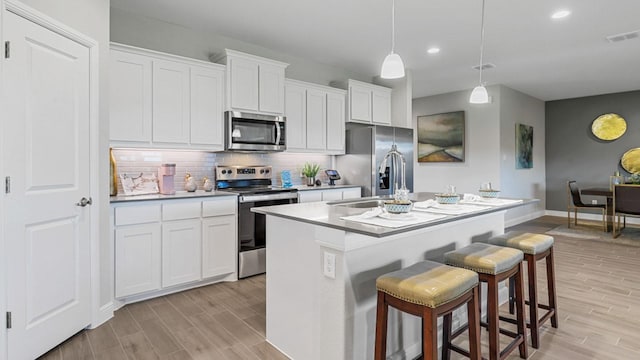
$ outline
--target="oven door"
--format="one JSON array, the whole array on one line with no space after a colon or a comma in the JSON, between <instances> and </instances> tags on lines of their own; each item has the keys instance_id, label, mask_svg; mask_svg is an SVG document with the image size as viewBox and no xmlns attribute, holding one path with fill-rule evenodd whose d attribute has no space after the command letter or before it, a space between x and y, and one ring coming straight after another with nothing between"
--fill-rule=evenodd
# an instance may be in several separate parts
<instances>
[{"instance_id":1,"label":"oven door","mask_svg":"<svg viewBox=\"0 0 640 360\"><path fill-rule=\"evenodd\" d=\"M225 114L225 130L226 138L225 142L227 150L250 151L282 151L286 150L285 131L285 118L281 116L274 116L227 111Z\"/></svg>"},{"instance_id":2,"label":"oven door","mask_svg":"<svg viewBox=\"0 0 640 360\"><path fill-rule=\"evenodd\" d=\"M256 207L297 203L297 198L291 198L289 199L281 199L240 202L239 205L238 228L238 249L239 253L238 260L238 277L242 278L263 273L266 271L266 253L265 249L266 243L266 215L251 212L251 208Z\"/></svg>"}]
</instances>

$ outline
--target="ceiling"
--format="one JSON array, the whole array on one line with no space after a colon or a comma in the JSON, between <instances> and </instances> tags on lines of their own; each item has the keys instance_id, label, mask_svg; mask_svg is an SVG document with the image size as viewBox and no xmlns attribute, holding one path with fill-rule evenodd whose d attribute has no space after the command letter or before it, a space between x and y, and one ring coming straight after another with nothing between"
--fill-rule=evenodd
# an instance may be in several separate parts
<instances>
[{"instance_id":1,"label":"ceiling","mask_svg":"<svg viewBox=\"0 0 640 360\"><path fill-rule=\"evenodd\" d=\"M492 63L497 67L483 72L485 85L502 84L542 100L552 100L640 89L640 38L611 43L604 38L616 34L640 30L640 0L486 0L484 63ZM111 0L111 6L168 22L233 38L291 55L342 68L374 77L379 74L381 63L391 48L391 0L159 0ZM471 68L479 64L479 55L481 0L396 0L396 51L413 74L413 98L473 88L478 83L478 72ZM560 20L551 20L550 15L558 9L569 9L572 15ZM428 55L425 50L433 45L442 49L438 55Z\"/></svg>"}]
</instances>

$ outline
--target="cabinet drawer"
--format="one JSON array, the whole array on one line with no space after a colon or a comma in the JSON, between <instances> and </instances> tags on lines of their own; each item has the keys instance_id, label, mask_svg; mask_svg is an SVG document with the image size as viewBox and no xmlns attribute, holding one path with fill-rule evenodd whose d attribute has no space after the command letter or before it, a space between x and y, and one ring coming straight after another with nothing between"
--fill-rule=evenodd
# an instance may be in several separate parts
<instances>
[{"instance_id":1,"label":"cabinet drawer","mask_svg":"<svg viewBox=\"0 0 640 360\"><path fill-rule=\"evenodd\" d=\"M201 201L193 201L189 202L183 202L177 203L163 204L162 211L162 221L172 220L191 219L200 217L201 205Z\"/></svg>"},{"instance_id":2,"label":"cabinet drawer","mask_svg":"<svg viewBox=\"0 0 640 360\"><path fill-rule=\"evenodd\" d=\"M228 198L205 201L202 202L202 216L207 217L225 215L233 215L236 213L237 201L237 197L230 197Z\"/></svg>"},{"instance_id":3,"label":"cabinet drawer","mask_svg":"<svg viewBox=\"0 0 640 360\"><path fill-rule=\"evenodd\" d=\"M156 222L160 221L161 215L161 209L160 204L151 205L119 207L115 208L115 226Z\"/></svg>"}]
</instances>

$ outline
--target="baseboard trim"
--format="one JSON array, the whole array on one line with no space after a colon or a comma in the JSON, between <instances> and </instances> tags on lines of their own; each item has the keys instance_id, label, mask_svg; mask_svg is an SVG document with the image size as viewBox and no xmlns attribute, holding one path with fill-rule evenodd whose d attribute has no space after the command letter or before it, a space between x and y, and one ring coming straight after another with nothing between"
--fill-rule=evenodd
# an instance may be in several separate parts
<instances>
[{"instance_id":1,"label":"baseboard trim","mask_svg":"<svg viewBox=\"0 0 640 360\"><path fill-rule=\"evenodd\" d=\"M601 222L602 218L601 214L592 213L578 212L578 220L589 220ZM566 219L567 217L567 212L565 211L550 210L546 210L543 215L562 217ZM627 224L631 224L640 225L640 218L636 217L629 216L625 219ZM573 222L573 215L570 216Z\"/></svg>"},{"instance_id":2,"label":"baseboard trim","mask_svg":"<svg viewBox=\"0 0 640 360\"><path fill-rule=\"evenodd\" d=\"M101 307L98 311L93 314L94 315L91 323L88 327L89 329L93 329L103 324L109 320L113 317L114 307L113 302L109 302Z\"/></svg>"}]
</instances>

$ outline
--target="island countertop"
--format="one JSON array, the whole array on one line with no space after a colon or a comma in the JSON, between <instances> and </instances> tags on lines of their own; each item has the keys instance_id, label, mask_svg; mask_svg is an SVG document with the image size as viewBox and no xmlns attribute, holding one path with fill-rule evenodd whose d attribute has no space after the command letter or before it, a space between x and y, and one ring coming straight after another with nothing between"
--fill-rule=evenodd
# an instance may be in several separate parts
<instances>
[{"instance_id":1,"label":"island countertop","mask_svg":"<svg viewBox=\"0 0 640 360\"><path fill-rule=\"evenodd\" d=\"M252 211L257 213L274 216L351 232L376 237L382 237L394 235L409 231L446 223L490 213L502 211L538 202L538 199L523 199L517 203L495 206L487 206L485 209L458 215L447 215L439 219L394 228L351 221L343 220L342 217L358 215L372 209L370 208L358 208L343 206L345 204L370 200L383 200L379 197L371 197L369 198L352 199L345 201L304 203L253 208ZM410 199L415 202L428 200L434 198L435 193L424 192L410 194Z\"/></svg>"}]
</instances>

